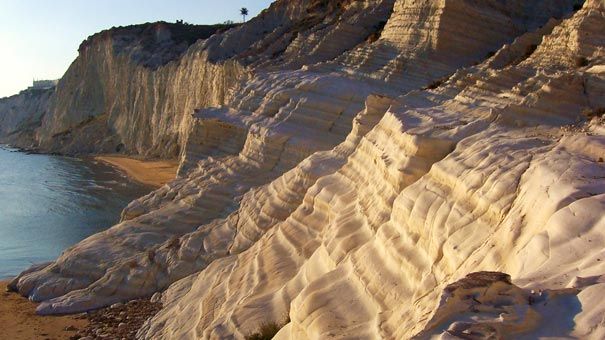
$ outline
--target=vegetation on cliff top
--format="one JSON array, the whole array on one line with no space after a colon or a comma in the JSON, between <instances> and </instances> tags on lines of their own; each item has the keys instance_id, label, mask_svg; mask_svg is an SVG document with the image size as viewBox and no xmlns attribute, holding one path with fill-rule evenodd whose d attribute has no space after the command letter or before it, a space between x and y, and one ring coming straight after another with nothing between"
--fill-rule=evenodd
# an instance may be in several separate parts
<instances>
[{"instance_id":1,"label":"vegetation on cliff top","mask_svg":"<svg viewBox=\"0 0 605 340\"><path fill-rule=\"evenodd\" d=\"M105 30L90 36L80 44L78 51L82 53L96 42L108 39L113 39L115 52L119 53L136 51L137 62L143 60L143 66L155 68L177 58L193 44L199 40L208 38L214 34L223 32L240 24L228 23L209 25L196 25L182 22L172 23L161 21L158 22L116 27Z\"/></svg>"}]
</instances>

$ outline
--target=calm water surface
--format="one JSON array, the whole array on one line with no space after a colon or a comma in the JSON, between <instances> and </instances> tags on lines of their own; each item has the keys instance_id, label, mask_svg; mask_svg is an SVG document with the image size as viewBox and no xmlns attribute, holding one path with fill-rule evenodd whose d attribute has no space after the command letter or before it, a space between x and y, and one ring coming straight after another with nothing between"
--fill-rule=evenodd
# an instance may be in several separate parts
<instances>
[{"instance_id":1,"label":"calm water surface","mask_svg":"<svg viewBox=\"0 0 605 340\"><path fill-rule=\"evenodd\" d=\"M56 258L64 249L97 232L105 229L118 222L120 212L130 201L149 192L151 188L134 183L113 168L101 163L57 156L39 155L29 155L0 146L0 278L14 276L34 263L45 262Z\"/></svg>"}]
</instances>

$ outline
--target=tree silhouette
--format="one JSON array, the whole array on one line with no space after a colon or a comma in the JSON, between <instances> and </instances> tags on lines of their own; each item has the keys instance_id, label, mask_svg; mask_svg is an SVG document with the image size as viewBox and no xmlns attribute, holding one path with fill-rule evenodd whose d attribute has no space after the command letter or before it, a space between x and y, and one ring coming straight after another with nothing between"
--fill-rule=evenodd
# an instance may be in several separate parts
<instances>
[{"instance_id":1,"label":"tree silhouette","mask_svg":"<svg viewBox=\"0 0 605 340\"><path fill-rule=\"evenodd\" d=\"M240 14L242 15L244 23L246 21L246 17L249 13L248 9L244 7L240 9Z\"/></svg>"}]
</instances>

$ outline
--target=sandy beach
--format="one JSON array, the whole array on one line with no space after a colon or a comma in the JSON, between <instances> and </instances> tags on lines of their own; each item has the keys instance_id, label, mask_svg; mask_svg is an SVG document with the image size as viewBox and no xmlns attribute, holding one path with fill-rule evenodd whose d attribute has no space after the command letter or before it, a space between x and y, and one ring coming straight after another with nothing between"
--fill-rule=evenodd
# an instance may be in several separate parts
<instances>
[{"instance_id":1,"label":"sandy beach","mask_svg":"<svg viewBox=\"0 0 605 340\"><path fill-rule=\"evenodd\" d=\"M145 161L120 156L110 155L96 156L95 159L109 164L116 167L125 172L128 176L137 181L144 184L156 187L160 187L169 182L175 178L179 163L177 160Z\"/></svg>"},{"instance_id":2,"label":"sandy beach","mask_svg":"<svg viewBox=\"0 0 605 340\"><path fill-rule=\"evenodd\" d=\"M35 313L36 304L23 297L15 293L6 292L7 281L0 281L0 339L22 340L39 339L68 339L77 333L77 331L87 326L88 322L86 318L78 319L77 316L40 316Z\"/></svg>"}]
</instances>

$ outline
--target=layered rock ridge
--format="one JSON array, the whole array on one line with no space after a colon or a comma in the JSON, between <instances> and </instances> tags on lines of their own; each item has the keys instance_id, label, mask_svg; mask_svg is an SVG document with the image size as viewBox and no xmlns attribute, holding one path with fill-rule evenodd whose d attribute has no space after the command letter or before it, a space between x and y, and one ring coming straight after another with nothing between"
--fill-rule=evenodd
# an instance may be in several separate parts
<instances>
[{"instance_id":1,"label":"layered rock ridge","mask_svg":"<svg viewBox=\"0 0 605 340\"><path fill-rule=\"evenodd\" d=\"M341 168L320 178L307 190L298 208L280 223L268 222L269 230L248 249L214 262L203 271L177 283L164 294L165 309L140 331L140 337L197 337L201 338L242 337L253 332L261 323L289 321L276 336L281 340L331 337L390 338L464 337L470 334L514 338L548 336L598 337L602 333L597 316L601 308L588 300L602 289L602 246L589 244L603 238L597 235L601 223L603 179L602 121L594 119L587 123L583 115L598 109L603 80L599 65L603 52L589 55L590 65L554 62L549 47L574 35L588 37L565 53L570 56L582 51L597 51L601 32L591 30L591 21L603 18L603 8L594 2L571 18L545 26L543 30L523 36L481 65L460 71L438 89L411 93L396 100L377 125L368 132ZM519 282L535 289L536 293L512 287L509 279L487 280L483 289L508 298L487 297L473 291L463 292L446 287L447 283L481 268L510 271ZM190 318L173 318L178 313L197 316L193 326ZM548 316L556 317L557 327L548 326ZM287 190L276 191L274 201ZM477 293L476 301L463 298ZM464 313L470 313L480 318L467 318Z\"/></svg>"},{"instance_id":2,"label":"layered rock ridge","mask_svg":"<svg viewBox=\"0 0 605 340\"><path fill-rule=\"evenodd\" d=\"M184 136L189 127L191 113L197 108L222 105L229 101L230 93L238 93L236 87L246 83L250 72L258 68L267 68L275 64L295 68L305 63L329 60L354 47L379 29L381 22L386 21L391 11L393 0L343 1L279 1L246 24L223 32L227 27L219 25L209 27L160 23L108 30L91 37L81 45L79 57L75 60L57 86L54 98L31 143L36 144L40 150L73 154L117 151L149 157L176 157L184 145ZM101 127L102 133L94 134Z\"/></svg>"},{"instance_id":3,"label":"layered rock ridge","mask_svg":"<svg viewBox=\"0 0 605 340\"><path fill-rule=\"evenodd\" d=\"M594 0L572 15L564 16L565 9L571 12L574 1L419 1L401 0L394 2L304 2L304 11L290 2L278 1L259 18L288 18L322 9L328 19L315 35L304 25L289 45L303 49L341 45L303 43L339 37L335 32L353 32L340 22L363 21L363 13L393 9L380 34L359 39L323 60L295 56L286 49L275 56L284 66L256 54L240 56L235 63L244 70L221 102L184 114L182 125L182 165L179 179L130 204L122 214L122 223L67 250L56 262L24 272L10 287L41 303L39 313L73 313L163 291L164 309L138 332L140 338L245 338L266 322L281 323L276 339L359 338L459 338L480 334L496 337L553 336L598 337L603 331L595 297L603 293L602 213L605 195L605 131L603 124L605 81L605 4ZM234 44L235 34L252 35L261 20L209 38L204 44ZM207 53L208 61L229 58L225 49ZM562 321L555 328L544 326L552 314ZM479 270L507 272L473 274L454 285L449 284ZM558 314L548 305L570 307Z\"/></svg>"}]
</instances>

